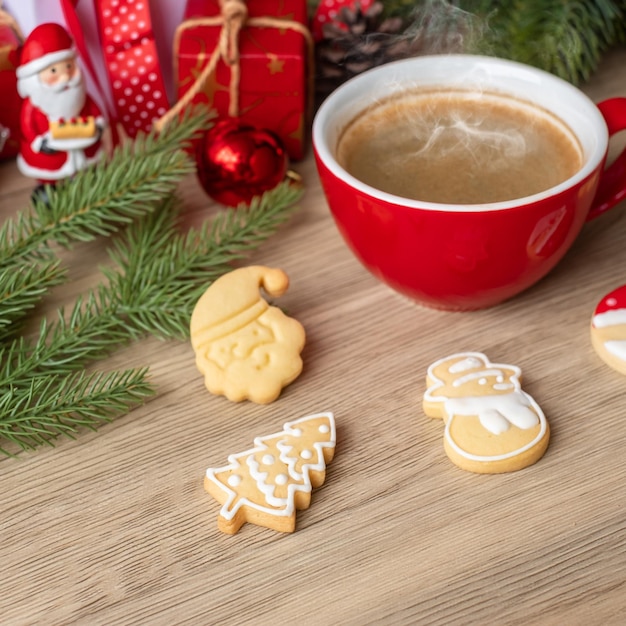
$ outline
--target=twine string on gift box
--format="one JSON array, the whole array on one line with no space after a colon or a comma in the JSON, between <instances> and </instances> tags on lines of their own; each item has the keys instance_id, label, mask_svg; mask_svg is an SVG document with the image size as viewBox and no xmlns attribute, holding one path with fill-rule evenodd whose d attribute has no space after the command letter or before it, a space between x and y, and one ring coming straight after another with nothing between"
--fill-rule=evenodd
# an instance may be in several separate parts
<instances>
[{"instance_id":1,"label":"twine string on gift box","mask_svg":"<svg viewBox=\"0 0 626 626\"><path fill-rule=\"evenodd\" d=\"M220 14L216 16L191 18L179 25L175 33L174 50L178 49L183 30L199 26L221 26L218 42L208 62L191 87L169 111L155 122L156 129L160 130L175 116L187 107L204 86L208 79L215 70L220 59L230 67L229 100L228 116L233 117L239 116L239 83L240 77L239 32L244 27L264 27L296 31L303 36L306 44L309 82L309 97L308 114L310 118L312 103L312 92L314 43L310 32L306 26L299 22L292 20L267 16L249 17L247 6L244 0L220 0Z\"/></svg>"}]
</instances>

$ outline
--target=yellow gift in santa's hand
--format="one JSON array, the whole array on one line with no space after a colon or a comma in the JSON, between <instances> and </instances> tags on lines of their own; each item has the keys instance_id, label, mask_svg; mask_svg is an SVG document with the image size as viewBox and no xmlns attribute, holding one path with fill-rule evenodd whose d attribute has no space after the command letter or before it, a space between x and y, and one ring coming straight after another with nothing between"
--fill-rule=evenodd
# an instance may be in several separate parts
<instances>
[{"instance_id":1,"label":"yellow gift in santa's hand","mask_svg":"<svg viewBox=\"0 0 626 626\"><path fill-rule=\"evenodd\" d=\"M50 133L53 139L74 139L91 138L96 136L97 130L96 124L94 116L81 116L76 118L66 119L62 118L58 120L49 122L50 129Z\"/></svg>"},{"instance_id":2,"label":"yellow gift in santa's hand","mask_svg":"<svg viewBox=\"0 0 626 626\"><path fill-rule=\"evenodd\" d=\"M268 295L276 297L285 293L289 285L289 279L283 270L259 266L249 266L232 271L216 280L200 298L191 316L190 329L191 341L196 357L197 367L204 376L207 389L217 395L225 395L229 400L237 402L247 399L262 404L272 402L280 395L282 388L294 380L301 373L303 364L300 355L305 343L305 331L298 321L285 315L279 308L269 305L260 295L261 287Z\"/></svg>"}]
</instances>

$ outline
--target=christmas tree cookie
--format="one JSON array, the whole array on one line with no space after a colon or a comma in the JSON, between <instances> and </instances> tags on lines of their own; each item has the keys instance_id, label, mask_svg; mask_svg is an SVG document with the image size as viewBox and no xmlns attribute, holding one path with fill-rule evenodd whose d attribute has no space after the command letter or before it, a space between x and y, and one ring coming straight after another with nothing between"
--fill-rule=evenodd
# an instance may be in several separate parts
<instances>
[{"instance_id":1,"label":"christmas tree cookie","mask_svg":"<svg viewBox=\"0 0 626 626\"><path fill-rule=\"evenodd\" d=\"M254 448L244 452L230 455L227 466L207 469L204 481L204 489L222 505L218 520L218 528L225 533L234 534L246 522L284 532L295 531L296 511L309 508L312 489L321 486L325 479L326 466L333 458L336 438L334 416L330 411L308 416L285 424L281 432L254 439Z\"/></svg>"},{"instance_id":2,"label":"christmas tree cookie","mask_svg":"<svg viewBox=\"0 0 626 626\"><path fill-rule=\"evenodd\" d=\"M544 415L537 403L520 388L521 370L515 366L491 363L483 353L470 352L455 354L437 361L429 367L427 375L427 389L424 395L423 408L427 416L442 418L445 422L444 439L444 448L448 457L460 468L477 473L501 473L522 469L534 463L542 457L548 446L550 430Z\"/></svg>"}]
</instances>

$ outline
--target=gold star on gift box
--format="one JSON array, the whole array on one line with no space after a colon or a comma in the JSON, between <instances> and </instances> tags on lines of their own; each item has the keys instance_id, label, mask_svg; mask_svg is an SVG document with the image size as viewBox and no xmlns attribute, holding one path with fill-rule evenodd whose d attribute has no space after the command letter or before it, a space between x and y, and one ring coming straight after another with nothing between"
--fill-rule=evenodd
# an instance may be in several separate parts
<instances>
[{"instance_id":1,"label":"gold star on gift box","mask_svg":"<svg viewBox=\"0 0 626 626\"><path fill-rule=\"evenodd\" d=\"M284 72L284 68L285 60L280 60L276 54L268 53L267 52L267 56L269 60L267 66L269 70L271 75Z\"/></svg>"}]
</instances>

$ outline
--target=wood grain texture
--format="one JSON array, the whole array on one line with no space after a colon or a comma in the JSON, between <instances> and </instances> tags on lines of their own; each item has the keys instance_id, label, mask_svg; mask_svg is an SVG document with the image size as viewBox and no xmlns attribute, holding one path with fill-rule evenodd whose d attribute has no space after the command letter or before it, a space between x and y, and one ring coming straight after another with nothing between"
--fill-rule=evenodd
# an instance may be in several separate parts
<instances>
[{"instance_id":1,"label":"wood grain texture","mask_svg":"<svg viewBox=\"0 0 626 626\"><path fill-rule=\"evenodd\" d=\"M115 353L101 368L149 365L160 395L97 433L83 432L76 441L61 440L56 447L1 460L2 510L0 517L0 623L5 624L166 624L490 624L601 625L626 623L626 450L625 377L609 369L595 354L589 340L589 320L600 297L626 281L626 215L622 206L586 226L569 254L547 278L523 294L493 309L471 313L446 313L420 308L386 288L365 272L344 245L330 218L311 157L296 167L305 180L306 193L298 214L249 261L284 268L292 285L279 304L308 330L303 373L272 405L236 404L206 393L190 344L146 339ZM434 360L461 349L483 351L493 360L521 366L525 390L537 400L552 425L552 441L544 458L531 468L510 475L482 476L459 471L443 454L443 423L425 417L420 409L427 367ZM275 432L288 420L331 409L337 418L337 450L323 486L313 493L311 508L298 512L296 533L284 535L246 524L234 537L217 531L218 504L201 488L205 468L225 463L228 454L250 448L255 436ZM51 292L41 313L50 313L98 281L97 264L106 261L105 241L64 255L73 281ZM609 53L593 80L583 88L596 100L626 93L626 49ZM26 205L32 183L19 175L12 161L0 164L0 221ZM197 221L217 210L191 178L182 189L190 221Z\"/></svg>"}]
</instances>

